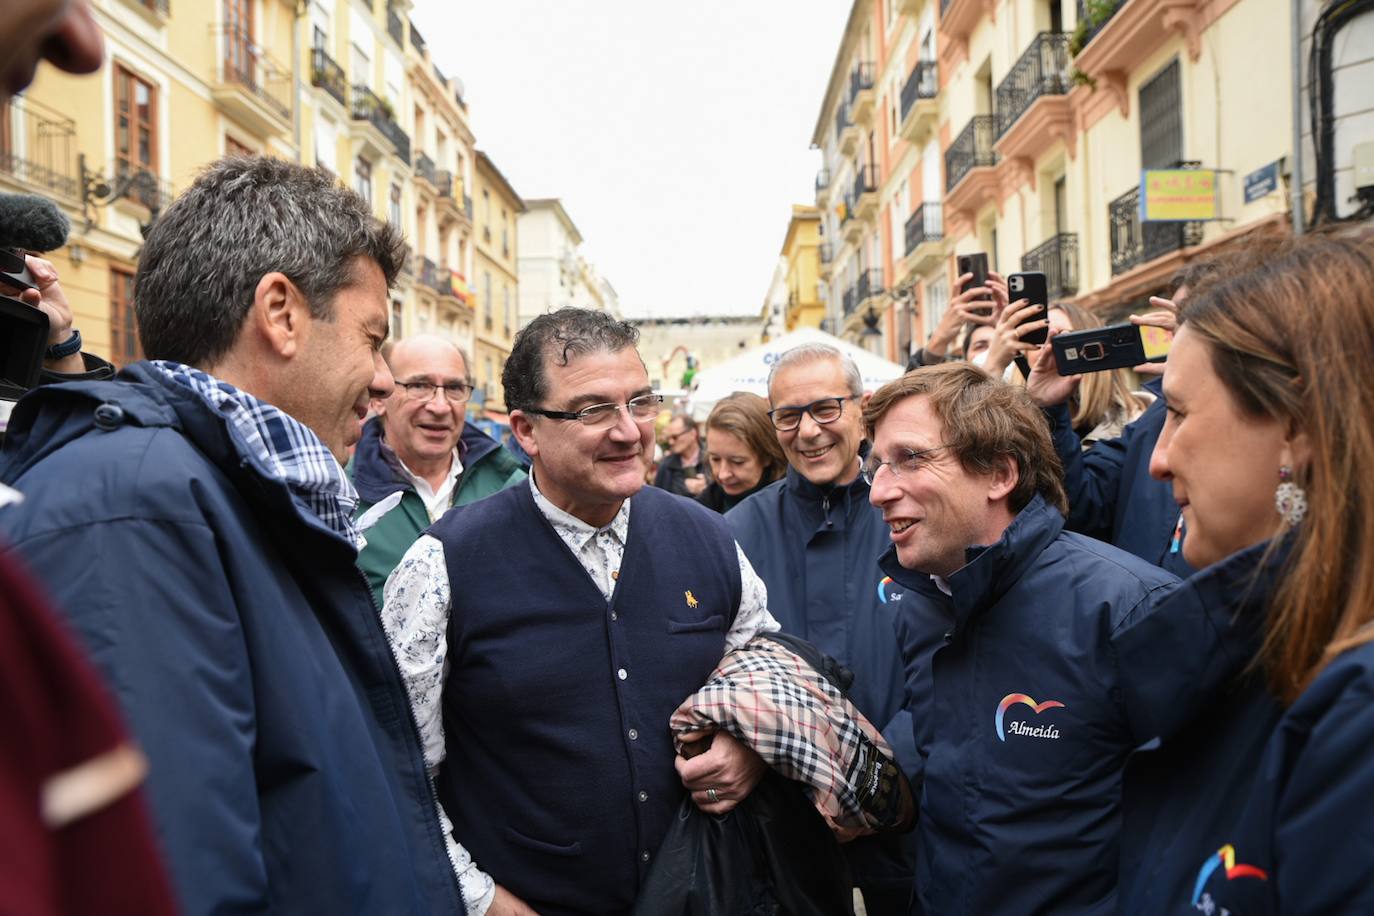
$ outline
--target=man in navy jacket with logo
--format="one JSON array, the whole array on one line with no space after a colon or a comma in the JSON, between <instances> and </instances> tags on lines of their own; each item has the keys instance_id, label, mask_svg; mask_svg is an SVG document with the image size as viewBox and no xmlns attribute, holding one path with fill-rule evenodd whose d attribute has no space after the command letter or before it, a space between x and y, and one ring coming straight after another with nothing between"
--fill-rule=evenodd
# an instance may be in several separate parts
<instances>
[{"instance_id":1,"label":"man in navy jacket with logo","mask_svg":"<svg viewBox=\"0 0 1374 916\"><path fill-rule=\"evenodd\" d=\"M1058 461L1039 411L1024 391L991 379L973 366L949 364L920 369L878 390L865 409L864 419L874 445L864 467L874 505L881 509L893 543L880 565L903 591L897 619L918 749L925 761L919 828L918 898L927 912L940 914L1115 913L1122 768L1133 745L1109 637L1141 614L1176 577L1123 551L1064 529L1065 502Z\"/></svg>"}]
</instances>

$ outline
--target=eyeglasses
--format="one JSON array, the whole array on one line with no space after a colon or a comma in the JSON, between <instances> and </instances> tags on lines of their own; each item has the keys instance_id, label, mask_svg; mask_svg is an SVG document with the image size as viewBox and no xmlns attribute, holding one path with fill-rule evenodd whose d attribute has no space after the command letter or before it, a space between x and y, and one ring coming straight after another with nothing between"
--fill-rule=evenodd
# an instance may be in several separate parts
<instances>
[{"instance_id":1,"label":"eyeglasses","mask_svg":"<svg viewBox=\"0 0 1374 916\"><path fill-rule=\"evenodd\" d=\"M637 423L649 422L657 417L664 398L658 394L646 394L634 398L623 404L608 403L591 405L578 411L558 411L535 408L527 408L523 412L560 420L571 421L575 420L592 429L603 429L608 428L617 422L619 411L625 410L633 421Z\"/></svg>"},{"instance_id":2,"label":"eyeglasses","mask_svg":"<svg viewBox=\"0 0 1374 916\"><path fill-rule=\"evenodd\" d=\"M695 433L695 430L691 429L684 429L676 433L666 433L666 441L669 443L673 443L685 435L691 433Z\"/></svg>"},{"instance_id":3,"label":"eyeglasses","mask_svg":"<svg viewBox=\"0 0 1374 916\"><path fill-rule=\"evenodd\" d=\"M928 455L947 446L942 444L918 451L902 448L896 450L896 457L886 461L880 461L872 453L861 465L860 473L867 484L872 485L879 469L886 464L898 479L905 474L914 473L924 464L929 462Z\"/></svg>"},{"instance_id":4,"label":"eyeglasses","mask_svg":"<svg viewBox=\"0 0 1374 916\"><path fill-rule=\"evenodd\" d=\"M771 410L768 413L774 427L777 431L790 431L799 427L804 413L808 414L819 424L825 425L833 422L841 416L843 409L843 401L856 399L852 397L829 397L816 400L806 405L793 407L782 407Z\"/></svg>"},{"instance_id":5,"label":"eyeglasses","mask_svg":"<svg viewBox=\"0 0 1374 916\"><path fill-rule=\"evenodd\" d=\"M428 401L432 399L437 389L442 389L448 401L455 404L467 402L474 387L470 384L463 382L450 382L439 385L426 381L416 381L414 382L401 382L396 385L403 389L407 399L417 401Z\"/></svg>"}]
</instances>

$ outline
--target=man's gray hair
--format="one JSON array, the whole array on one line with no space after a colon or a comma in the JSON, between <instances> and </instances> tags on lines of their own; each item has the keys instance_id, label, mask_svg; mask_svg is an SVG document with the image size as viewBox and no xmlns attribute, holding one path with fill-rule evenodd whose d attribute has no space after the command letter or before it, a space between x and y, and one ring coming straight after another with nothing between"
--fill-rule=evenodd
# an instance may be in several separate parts
<instances>
[{"instance_id":1,"label":"man's gray hair","mask_svg":"<svg viewBox=\"0 0 1374 916\"><path fill-rule=\"evenodd\" d=\"M771 403L772 384L777 373L785 368L823 360L831 360L839 363L844 371L846 381L852 397L861 397L864 391L862 375L854 360L834 346L821 343L809 343L796 346L783 352L771 366L767 383Z\"/></svg>"},{"instance_id":2,"label":"man's gray hair","mask_svg":"<svg viewBox=\"0 0 1374 916\"><path fill-rule=\"evenodd\" d=\"M135 309L143 351L150 359L168 359L200 367L213 364L233 348L253 301L258 282L268 273L281 272L300 289L314 317L330 320L334 295L357 280L354 262L359 258L376 262L390 288L401 268L405 250L399 229L377 219L357 193L341 186L329 172L265 156L231 156L209 165L154 223L143 247L134 284Z\"/></svg>"}]
</instances>

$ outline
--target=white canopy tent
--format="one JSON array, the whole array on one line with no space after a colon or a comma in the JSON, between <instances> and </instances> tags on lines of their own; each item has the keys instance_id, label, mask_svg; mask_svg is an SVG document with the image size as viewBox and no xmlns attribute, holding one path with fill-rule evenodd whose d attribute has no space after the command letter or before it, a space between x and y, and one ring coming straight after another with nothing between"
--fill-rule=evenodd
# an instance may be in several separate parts
<instances>
[{"instance_id":1,"label":"white canopy tent","mask_svg":"<svg viewBox=\"0 0 1374 916\"><path fill-rule=\"evenodd\" d=\"M862 375L865 391L871 392L903 374L905 368L831 335L813 328L800 328L716 366L699 372L693 380L687 406L691 415L699 420L704 420L716 402L736 391L751 392L767 398L767 381L771 365L786 351L802 344L821 343L832 346L853 359Z\"/></svg>"}]
</instances>

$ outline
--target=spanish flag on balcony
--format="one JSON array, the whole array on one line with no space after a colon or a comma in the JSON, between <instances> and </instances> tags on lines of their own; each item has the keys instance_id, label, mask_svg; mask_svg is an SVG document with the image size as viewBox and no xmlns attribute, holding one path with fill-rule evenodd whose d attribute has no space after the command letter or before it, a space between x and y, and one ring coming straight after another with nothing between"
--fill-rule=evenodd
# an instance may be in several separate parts
<instances>
[{"instance_id":1,"label":"spanish flag on balcony","mask_svg":"<svg viewBox=\"0 0 1374 916\"><path fill-rule=\"evenodd\" d=\"M451 287L454 295L470 307L473 305L474 296L469 288L465 278L460 272L455 270L451 272Z\"/></svg>"},{"instance_id":2,"label":"spanish flag on balcony","mask_svg":"<svg viewBox=\"0 0 1374 916\"><path fill-rule=\"evenodd\" d=\"M847 218L847 202L841 201L835 208L835 212L838 219L842 222Z\"/></svg>"}]
</instances>

